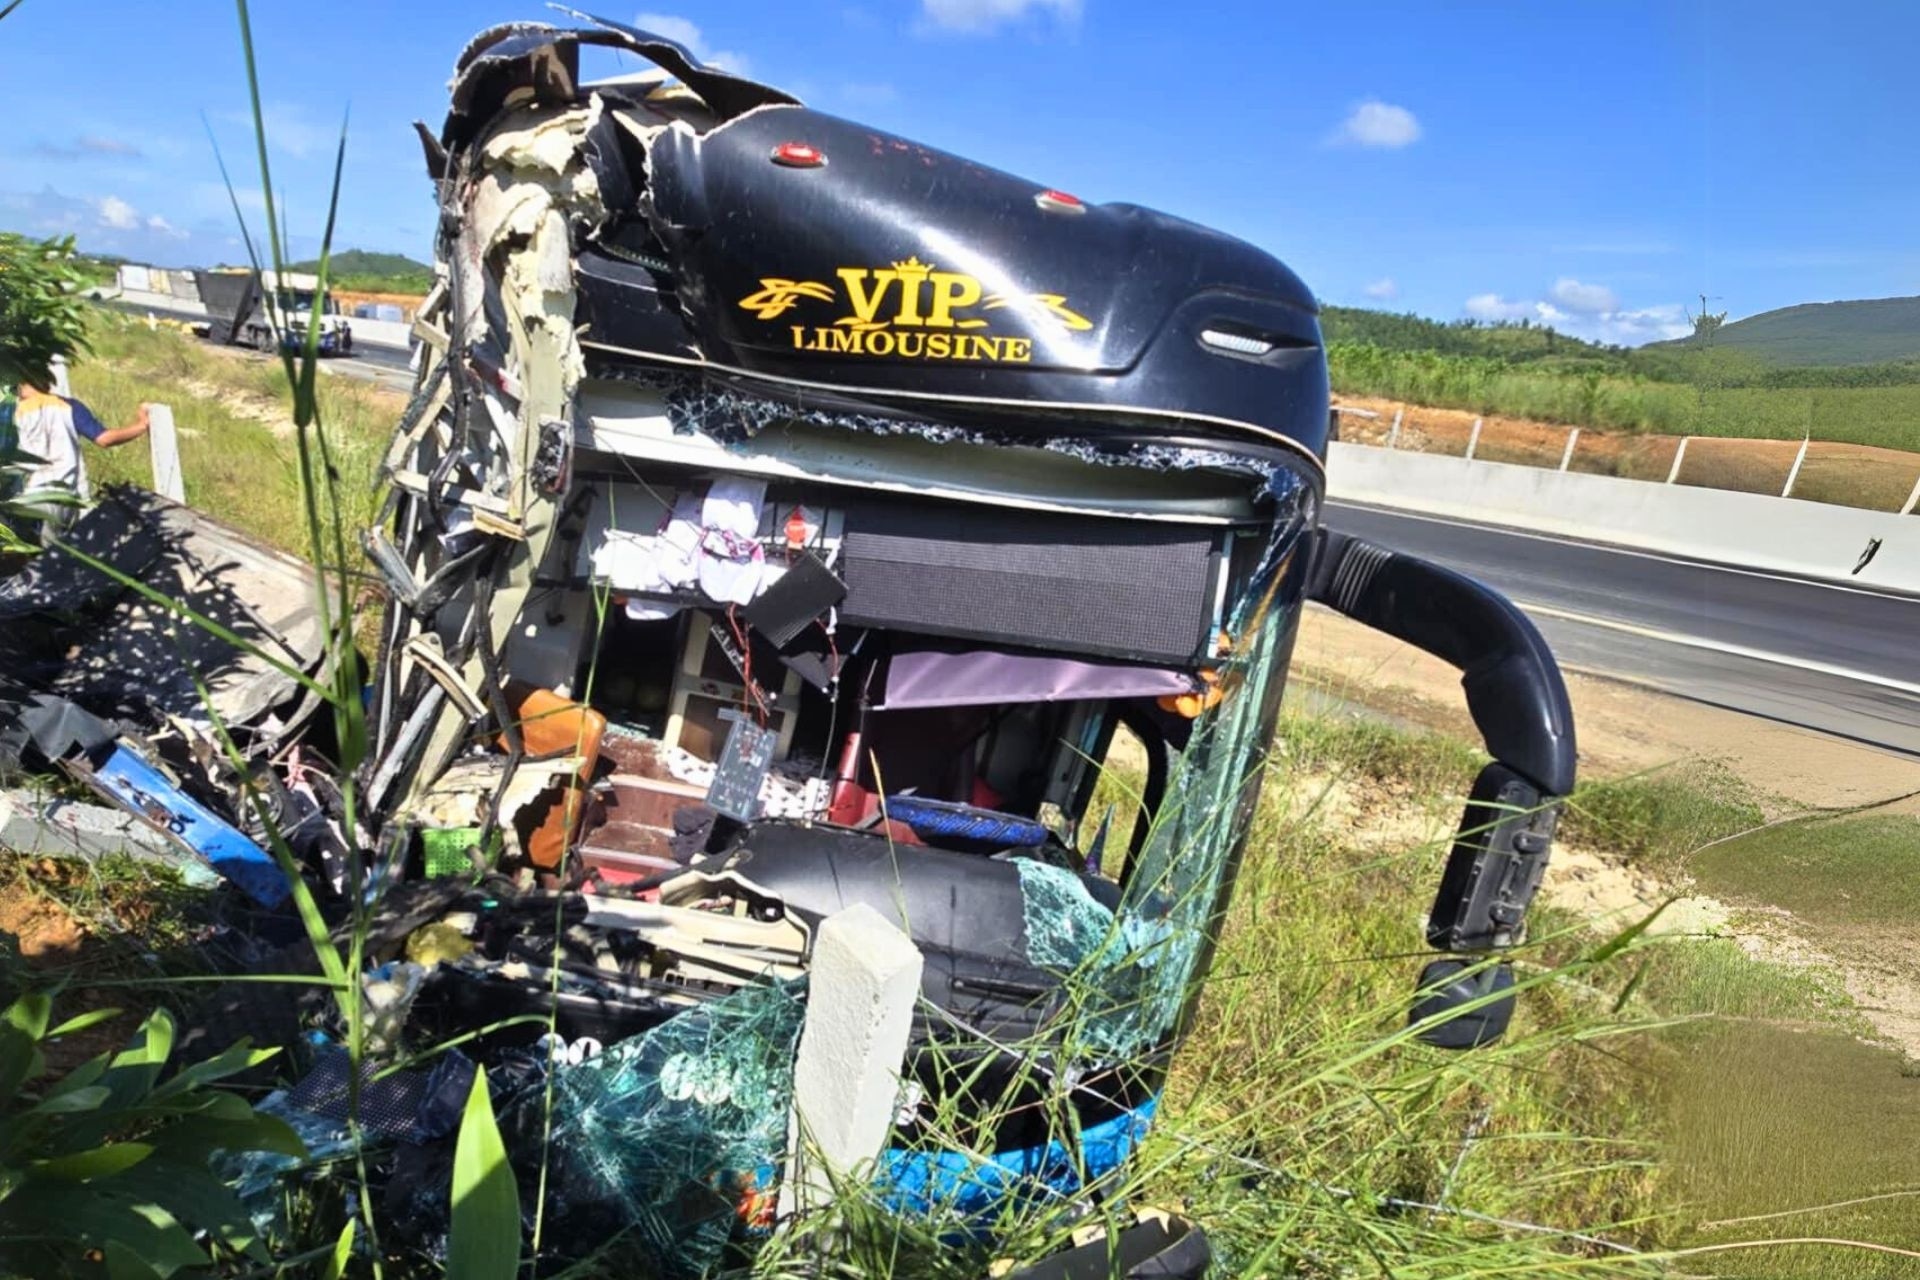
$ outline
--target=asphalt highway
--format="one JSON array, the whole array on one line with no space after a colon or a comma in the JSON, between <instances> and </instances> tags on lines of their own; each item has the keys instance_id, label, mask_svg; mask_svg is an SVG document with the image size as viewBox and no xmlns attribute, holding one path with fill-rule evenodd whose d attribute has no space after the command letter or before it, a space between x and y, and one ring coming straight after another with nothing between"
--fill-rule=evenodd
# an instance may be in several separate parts
<instances>
[{"instance_id":1,"label":"asphalt highway","mask_svg":"<svg viewBox=\"0 0 1920 1280\"><path fill-rule=\"evenodd\" d=\"M1920 598L1376 508L1330 502L1325 522L1341 531L1457 569L1507 594L1531 616L1565 666L1632 681L1692 699L1920 756Z\"/></svg>"}]
</instances>

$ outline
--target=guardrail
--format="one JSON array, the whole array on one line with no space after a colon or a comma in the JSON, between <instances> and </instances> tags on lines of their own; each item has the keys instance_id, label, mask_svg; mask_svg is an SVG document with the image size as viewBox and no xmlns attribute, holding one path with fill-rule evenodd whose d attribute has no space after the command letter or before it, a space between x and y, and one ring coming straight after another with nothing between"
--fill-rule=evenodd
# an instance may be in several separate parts
<instances>
[{"instance_id":1,"label":"guardrail","mask_svg":"<svg viewBox=\"0 0 1920 1280\"><path fill-rule=\"evenodd\" d=\"M1329 495L1336 499L1641 549L1690 558L1920 595L1920 518L1734 491L1699 488L1336 442L1328 450Z\"/></svg>"}]
</instances>

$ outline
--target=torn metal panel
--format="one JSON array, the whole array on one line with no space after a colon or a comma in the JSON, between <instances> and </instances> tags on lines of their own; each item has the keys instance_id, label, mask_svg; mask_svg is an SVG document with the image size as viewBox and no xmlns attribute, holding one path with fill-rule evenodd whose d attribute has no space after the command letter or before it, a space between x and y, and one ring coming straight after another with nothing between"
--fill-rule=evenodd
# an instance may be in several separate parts
<instances>
[{"instance_id":1,"label":"torn metal panel","mask_svg":"<svg viewBox=\"0 0 1920 1280\"><path fill-rule=\"evenodd\" d=\"M319 579L308 564L266 546L202 513L143 491L116 489L77 521L68 539L78 554L54 548L0 586L0 665L10 680L155 733L174 722L206 735L215 717L246 741L270 747L299 728L313 707L298 678L318 671L327 648L317 602ZM180 607L172 609L119 580L124 576ZM180 608L207 620L217 631L182 615ZM108 566L110 572L94 568L83 556Z\"/></svg>"},{"instance_id":2,"label":"torn metal panel","mask_svg":"<svg viewBox=\"0 0 1920 1280\"><path fill-rule=\"evenodd\" d=\"M169 778L122 744L94 767L76 761L68 766L77 777L201 859L264 907L276 907L287 900L291 891L287 876L276 860L240 832L175 785Z\"/></svg>"},{"instance_id":3,"label":"torn metal panel","mask_svg":"<svg viewBox=\"0 0 1920 1280\"><path fill-rule=\"evenodd\" d=\"M49 799L20 790L0 792L0 847L22 854L81 858L93 861L119 856L158 861L180 869L186 882L204 887L215 879L202 861L121 808L110 808L62 799Z\"/></svg>"}]
</instances>

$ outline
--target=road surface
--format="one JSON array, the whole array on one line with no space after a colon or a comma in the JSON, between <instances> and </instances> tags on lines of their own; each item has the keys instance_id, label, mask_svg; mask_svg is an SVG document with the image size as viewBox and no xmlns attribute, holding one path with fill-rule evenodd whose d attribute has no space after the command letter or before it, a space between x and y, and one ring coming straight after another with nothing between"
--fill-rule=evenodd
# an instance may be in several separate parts
<instances>
[{"instance_id":1,"label":"road surface","mask_svg":"<svg viewBox=\"0 0 1920 1280\"><path fill-rule=\"evenodd\" d=\"M1378 508L1330 502L1325 521L1334 528L1462 571L1509 595L1533 618L1565 666L1643 683L1684 697L1920 756L1920 599Z\"/></svg>"},{"instance_id":2,"label":"road surface","mask_svg":"<svg viewBox=\"0 0 1920 1280\"><path fill-rule=\"evenodd\" d=\"M412 385L408 353L397 348L359 342L352 356L323 358L322 369L372 382L385 389L407 394ZM176 311L157 307L124 305L113 299L103 299L101 305L139 315L151 314L162 318L203 323L207 318L205 314L182 310Z\"/></svg>"}]
</instances>

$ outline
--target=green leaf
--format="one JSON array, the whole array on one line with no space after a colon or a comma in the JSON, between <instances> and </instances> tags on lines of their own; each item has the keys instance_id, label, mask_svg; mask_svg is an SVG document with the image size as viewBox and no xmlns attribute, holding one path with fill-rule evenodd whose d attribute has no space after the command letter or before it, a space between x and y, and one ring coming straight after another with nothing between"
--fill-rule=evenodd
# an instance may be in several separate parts
<instances>
[{"instance_id":1,"label":"green leaf","mask_svg":"<svg viewBox=\"0 0 1920 1280\"><path fill-rule=\"evenodd\" d=\"M243 1038L218 1055L183 1068L170 1080L155 1091L155 1098L163 1098L191 1090L249 1069L270 1060L280 1052L277 1048L254 1049L249 1038Z\"/></svg>"},{"instance_id":2,"label":"green leaf","mask_svg":"<svg viewBox=\"0 0 1920 1280\"><path fill-rule=\"evenodd\" d=\"M51 1011L51 999L43 993L29 993L19 997L4 1013L4 1022L36 1041L44 1038Z\"/></svg>"},{"instance_id":3,"label":"green leaf","mask_svg":"<svg viewBox=\"0 0 1920 1280\"><path fill-rule=\"evenodd\" d=\"M50 1094L39 1103L27 1110L27 1115L61 1115L95 1110L107 1101L111 1094L110 1090L103 1086L95 1085L64 1090Z\"/></svg>"},{"instance_id":4,"label":"green leaf","mask_svg":"<svg viewBox=\"0 0 1920 1280\"><path fill-rule=\"evenodd\" d=\"M63 1023L46 1033L46 1038L51 1039L85 1030L119 1016L122 1011L116 1008L103 1008L83 1013Z\"/></svg>"},{"instance_id":5,"label":"green leaf","mask_svg":"<svg viewBox=\"0 0 1920 1280\"><path fill-rule=\"evenodd\" d=\"M341 1280L352 1252L355 1236L357 1220L349 1218L338 1239L333 1253L319 1274L319 1280Z\"/></svg>"},{"instance_id":6,"label":"green leaf","mask_svg":"<svg viewBox=\"0 0 1920 1280\"><path fill-rule=\"evenodd\" d=\"M39 1050L37 1039L11 1023L0 1023L0 1101L11 1099L25 1082L37 1078L44 1070L44 1059Z\"/></svg>"},{"instance_id":7,"label":"green leaf","mask_svg":"<svg viewBox=\"0 0 1920 1280\"><path fill-rule=\"evenodd\" d=\"M117 1179L108 1190L131 1201L154 1203L193 1232L204 1231L234 1251L251 1251L258 1241L248 1209L233 1192L204 1165L156 1155Z\"/></svg>"},{"instance_id":8,"label":"green leaf","mask_svg":"<svg viewBox=\"0 0 1920 1280\"><path fill-rule=\"evenodd\" d=\"M270 1115L257 1114L240 1121L197 1116L182 1119L149 1136L148 1141L157 1149L174 1158L203 1159L219 1150L238 1152L271 1152L304 1161L308 1156L307 1148L296 1132L282 1120Z\"/></svg>"},{"instance_id":9,"label":"green leaf","mask_svg":"<svg viewBox=\"0 0 1920 1280\"><path fill-rule=\"evenodd\" d=\"M166 1280L167 1273L156 1268L127 1246L116 1242L109 1242L103 1251L109 1280Z\"/></svg>"},{"instance_id":10,"label":"green leaf","mask_svg":"<svg viewBox=\"0 0 1920 1280\"><path fill-rule=\"evenodd\" d=\"M80 1246L104 1251L116 1243L164 1277L186 1267L202 1266L209 1260L185 1229L159 1206L116 1197L103 1187L90 1184L39 1182L23 1187L4 1203L5 1225L18 1235L43 1234L47 1225L58 1224L59 1234Z\"/></svg>"},{"instance_id":11,"label":"green leaf","mask_svg":"<svg viewBox=\"0 0 1920 1280\"><path fill-rule=\"evenodd\" d=\"M72 1069L48 1091L47 1096L52 1097L94 1085L104 1074L111 1055L104 1053Z\"/></svg>"},{"instance_id":12,"label":"green leaf","mask_svg":"<svg viewBox=\"0 0 1920 1280\"><path fill-rule=\"evenodd\" d=\"M448 1243L447 1274L467 1280L515 1280L521 1231L518 1191L492 1110L485 1073L477 1071L464 1112L457 1143L452 1174L451 1228Z\"/></svg>"},{"instance_id":13,"label":"green leaf","mask_svg":"<svg viewBox=\"0 0 1920 1280\"><path fill-rule=\"evenodd\" d=\"M113 1057L103 1080L113 1091L112 1106L131 1107L147 1098L164 1069L173 1044L174 1029L171 1017L164 1009L156 1008L143 1024L130 1047Z\"/></svg>"},{"instance_id":14,"label":"green leaf","mask_svg":"<svg viewBox=\"0 0 1920 1280\"><path fill-rule=\"evenodd\" d=\"M152 1154L153 1148L145 1143L125 1142L109 1144L74 1154L35 1162L29 1169L35 1178L83 1182L110 1177L131 1168Z\"/></svg>"}]
</instances>

